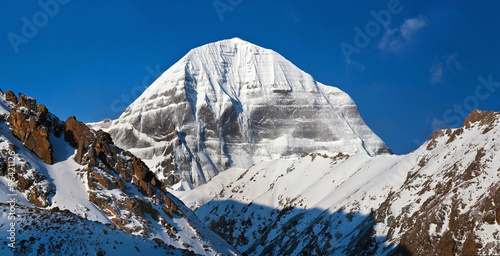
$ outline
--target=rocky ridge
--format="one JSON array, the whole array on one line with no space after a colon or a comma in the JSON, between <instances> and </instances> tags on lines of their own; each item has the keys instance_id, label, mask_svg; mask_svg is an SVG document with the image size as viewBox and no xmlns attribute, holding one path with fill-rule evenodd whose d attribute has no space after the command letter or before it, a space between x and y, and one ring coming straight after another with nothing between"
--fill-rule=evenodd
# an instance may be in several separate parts
<instances>
[{"instance_id":1,"label":"rocky ridge","mask_svg":"<svg viewBox=\"0 0 500 256\"><path fill-rule=\"evenodd\" d=\"M193 213L179 200L165 190L161 183L142 161L129 152L114 145L110 135L100 130L92 130L74 117L70 117L64 122L60 121L42 105L37 105L35 100L22 94L18 98L10 91L0 94L0 110L10 126L0 122L0 174L0 182L10 183L6 179L15 179L13 192L19 192L28 201L21 203L35 208L50 208L53 212L71 211L83 218L90 218L90 221L99 221L133 235L151 239L165 248L170 247L183 249L187 252L214 255L220 252L233 255L237 254L235 250L201 223ZM46 155L39 151L39 147L47 150ZM74 154L66 152L74 146Z\"/></svg>"},{"instance_id":2,"label":"rocky ridge","mask_svg":"<svg viewBox=\"0 0 500 256\"><path fill-rule=\"evenodd\" d=\"M102 131L92 131L83 123L72 116L66 120L65 140L77 148L74 161L86 167L79 170L86 177L89 188L89 200L99 207L110 219L116 225L128 232L139 233L144 236L148 236L149 225L145 214L151 215L154 220L162 224L171 237L175 237L176 230L165 219L171 219L176 215L185 218L184 214L172 200L168 192L162 188L161 183L140 159L128 152L122 150L114 145L109 134ZM135 189L147 198L136 197L135 194L129 195ZM116 192L109 194L107 192L118 189L120 195L116 197ZM134 226L130 223L140 223Z\"/></svg>"},{"instance_id":3,"label":"rocky ridge","mask_svg":"<svg viewBox=\"0 0 500 256\"><path fill-rule=\"evenodd\" d=\"M377 211L377 219L380 223L380 227L387 236L388 240L400 243L414 255L461 255L498 254L500 250L500 122L500 112L474 110L460 128L441 130L431 135L431 139L422 145L418 160L419 165L410 172L402 186L391 194Z\"/></svg>"},{"instance_id":4,"label":"rocky ridge","mask_svg":"<svg viewBox=\"0 0 500 256\"><path fill-rule=\"evenodd\" d=\"M465 121L461 128L441 130L432 135L430 139L415 151L405 156L385 155L370 157L362 154L329 156L324 154L304 154L297 159L289 159L265 161L246 169L232 169L220 174L207 183L191 191L175 192L205 223L239 250L249 255L371 255L494 255L500 253L500 198L500 112L488 112L475 110Z\"/></svg>"}]
</instances>

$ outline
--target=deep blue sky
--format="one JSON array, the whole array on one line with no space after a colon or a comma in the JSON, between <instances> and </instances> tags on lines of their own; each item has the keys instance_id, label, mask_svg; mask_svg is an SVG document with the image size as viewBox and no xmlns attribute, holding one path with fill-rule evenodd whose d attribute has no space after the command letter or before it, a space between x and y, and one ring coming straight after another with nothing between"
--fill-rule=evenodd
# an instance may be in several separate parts
<instances>
[{"instance_id":1,"label":"deep blue sky","mask_svg":"<svg viewBox=\"0 0 500 256\"><path fill-rule=\"evenodd\" d=\"M478 76L494 82L500 81L500 19L498 14L500 3L492 0L479 3L471 1L398 1L368 1L314 1L227 0L183 1L150 0L146 1L94 1L58 0L58 10L53 6L47 11L36 1L11 1L2 1L0 21L0 89L24 93L34 97L62 119L72 115L86 122L99 121L106 118L117 118L127 105L152 81L194 47L223 39L238 37L263 47L273 49L324 84L336 86L348 93L356 102L365 121L388 145L395 153L408 153L428 138L433 129L459 125L474 106L484 110L500 110L500 87L495 83L488 83L488 88L480 83ZM370 12L390 14L390 22L378 21ZM341 44L358 48L350 55L343 54ZM369 35L363 43L357 35L356 28ZM25 24L26 20L38 27L36 31L30 31ZM56 0L40 0L44 3Z\"/></svg>"}]
</instances>

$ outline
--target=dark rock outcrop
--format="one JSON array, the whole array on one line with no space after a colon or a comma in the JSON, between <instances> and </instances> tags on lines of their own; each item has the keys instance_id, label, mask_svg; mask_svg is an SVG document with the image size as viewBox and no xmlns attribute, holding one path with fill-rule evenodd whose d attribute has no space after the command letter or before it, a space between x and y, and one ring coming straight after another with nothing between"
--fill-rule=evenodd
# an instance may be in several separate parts
<instances>
[{"instance_id":1,"label":"dark rock outcrop","mask_svg":"<svg viewBox=\"0 0 500 256\"><path fill-rule=\"evenodd\" d=\"M37 104L35 99L31 98L20 93L18 99L11 90L5 93L5 99L15 104L11 110L7 119L10 127L14 135L24 143L26 147L48 164L54 164L54 155L52 146L50 142L50 135L53 134L57 137L59 137L64 129L64 125L59 119L49 112L46 106Z\"/></svg>"},{"instance_id":2,"label":"dark rock outcrop","mask_svg":"<svg viewBox=\"0 0 500 256\"><path fill-rule=\"evenodd\" d=\"M86 166L85 171L89 187L89 200L95 204L99 209L109 217L112 222L126 232L139 232L144 236L148 236L149 230L145 214L151 215L156 221L160 221L169 231L173 229L164 218L172 218L174 214L184 216L182 212L166 190L162 188L162 184L148 168L142 160L114 145L110 135L102 130L95 131L88 128L84 123L77 120L73 115L66 120L65 140L77 149L74 161ZM134 187L150 200L129 196L127 192ZM120 197L110 196L106 191L118 189L122 192ZM131 228L127 225L133 222L138 222L142 225ZM171 236L176 236L172 231Z\"/></svg>"},{"instance_id":3,"label":"dark rock outcrop","mask_svg":"<svg viewBox=\"0 0 500 256\"><path fill-rule=\"evenodd\" d=\"M76 120L76 119L73 115L66 120L65 125L66 123L64 137L65 141L69 142L72 147L78 148L77 153L74 159L78 164L84 164L85 160L81 158L87 153L87 149L91 142L93 135L89 128L85 124L81 122Z\"/></svg>"},{"instance_id":4,"label":"dark rock outcrop","mask_svg":"<svg viewBox=\"0 0 500 256\"><path fill-rule=\"evenodd\" d=\"M49 135L46 129L38 124L35 118L28 115L22 111L18 111L14 109L10 113L8 120L9 124L10 123L13 134L18 138L24 143L26 147L32 151L45 162L48 164L54 164L54 159L52 146L50 142Z\"/></svg>"},{"instance_id":5,"label":"dark rock outcrop","mask_svg":"<svg viewBox=\"0 0 500 256\"><path fill-rule=\"evenodd\" d=\"M5 92L5 98L6 100L11 102L15 104L17 104L17 98L13 92L9 90Z\"/></svg>"}]
</instances>

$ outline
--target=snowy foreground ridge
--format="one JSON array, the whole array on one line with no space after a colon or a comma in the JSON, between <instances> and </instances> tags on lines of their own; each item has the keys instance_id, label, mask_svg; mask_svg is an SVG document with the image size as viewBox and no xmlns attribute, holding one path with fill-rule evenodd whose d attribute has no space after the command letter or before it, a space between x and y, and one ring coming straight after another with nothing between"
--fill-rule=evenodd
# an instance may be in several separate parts
<instances>
[{"instance_id":1,"label":"snowy foreground ridge","mask_svg":"<svg viewBox=\"0 0 500 256\"><path fill-rule=\"evenodd\" d=\"M442 130L435 134L417 150L405 156L383 155L371 157L363 153L348 155L305 154L298 158L264 161L246 169L230 169L220 174L207 183L193 190L175 193L203 222L233 245L237 250L251 255L500 255L500 113L474 111L461 128Z\"/></svg>"},{"instance_id":2,"label":"snowy foreground ridge","mask_svg":"<svg viewBox=\"0 0 500 256\"><path fill-rule=\"evenodd\" d=\"M154 82L119 118L86 125L72 116L63 122L31 97L0 90L0 232L0 255L500 255L500 112L474 110L460 128L437 131L413 153L394 156L384 143L365 124L351 98L339 89L321 84L278 54L235 38L206 45L192 50Z\"/></svg>"},{"instance_id":3,"label":"snowy foreground ridge","mask_svg":"<svg viewBox=\"0 0 500 256\"><path fill-rule=\"evenodd\" d=\"M126 110L118 119L89 125L109 132L118 146L125 148L143 159L159 178L167 181L171 188L185 190L201 185L220 172L230 167L247 168L260 161L298 156L305 152L342 152L352 154L361 152L371 155L391 152L382 140L364 123L353 100L338 88L321 84L274 51L262 48L238 38L234 38L205 45L192 50L163 74L136 100Z\"/></svg>"}]
</instances>

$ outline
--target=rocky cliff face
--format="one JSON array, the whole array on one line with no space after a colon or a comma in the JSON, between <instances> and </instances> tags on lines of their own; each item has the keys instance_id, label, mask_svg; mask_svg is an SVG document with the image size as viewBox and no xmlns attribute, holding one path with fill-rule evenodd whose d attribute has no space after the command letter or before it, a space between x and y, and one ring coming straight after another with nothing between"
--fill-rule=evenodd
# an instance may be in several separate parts
<instances>
[{"instance_id":1,"label":"rocky cliff face","mask_svg":"<svg viewBox=\"0 0 500 256\"><path fill-rule=\"evenodd\" d=\"M114 145L109 135L102 131L91 131L84 123L77 121L73 115L66 120L65 140L74 146L78 145L74 160L85 167L79 171L86 176L89 188L89 200L108 216L112 222L127 232L136 232L148 237L148 225L145 214L151 214L156 222L162 220L166 228L172 228L164 219L169 217L164 216L153 207L152 202L130 195L129 190L136 188L145 196L155 201L154 206L159 208L163 207L163 212L171 217L173 213L183 216L182 212L170 199L167 192L161 188L161 184L142 161L130 153L122 150ZM108 192L113 190L119 191L120 197ZM140 223L132 228L126 225L134 223ZM129 212L123 216L123 212Z\"/></svg>"},{"instance_id":2,"label":"rocky cliff face","mask_svg":"<svg viewBox=\"0 0 500 256\"><path fill-rule=\"evenodd\" d=\"M44 105L37 105L36 100L32 98L19 93L19 98L16 98L15 94L11 91L7 91L5 94L5 99L14 105L11 110L7 120L12 130L14 135L22 141L26 147L32 151L45 162L48 164L54 164L54 155L52 146L48 137L52 134L58 137L60 136L64 126L62 122L56 117L50 113Z\"/></svg>"},{"instance_id":3,"label":"rocky cliff face","mask_svg":"<svg viewBox=\"0 0 500 256\"><path fill-rule=\"evenodd\" d=\"M238 249L250 255L495 255L500 253L500 203L500 112L473 111L461 128L444 130L435 133L420 148L405 156L385 155L369 157L364 154L343 155L303 154L300 158L265 161L244 170L236 169L221 173L206 184L190 191L175 192L204 222Z\"/></svg>"},{"instance_id":4,"label":"rocky cliff face","mask_svg":"<svg viewBox=\"0 0 500 256\"><path fill-rule=\"evenodd\" d=\"M295 157L305 152L340 152L352 154L361 152L371 155L389 153L389 149L366 125L361 117L355 104L349 96L337 88L321 84L277 53L235 38L206 45L192 50L158 79L115 121L106 120L89 126L109 132L117 144L142 158L170 188L187 189L203 184L218 173L230 167L247 168L258 161L288 157Z\"/></svg>"},{"instance_id":5,"label":"rocky cliff face","mask_svg":"<svg viewBox=\"0 0 500 256\"><path fill-rule=\"evenodd\" d=\"M132 233L139 233L144 236L149 236L150 230L146 215L151 215L154 220L161 223L170 237L176 237L177 230L165 219L172 219L176 215L187 219L187 217L164 188L161 183L142 161L130 153L121 149L114 145L109 134L102 131L91 131L84 123L77 121L75 117L69 117L66 123L65 140L77 148L74 160L85 167L79 171L86 176L89 188L89 200L95 204L103 212L109 217L111 221L125 231ZM139 198L129 192L135 189L150 200ZM120 195L116 197L116 192L108 193L113 190L118 191Z\"/></svg>"}]
</instances>

